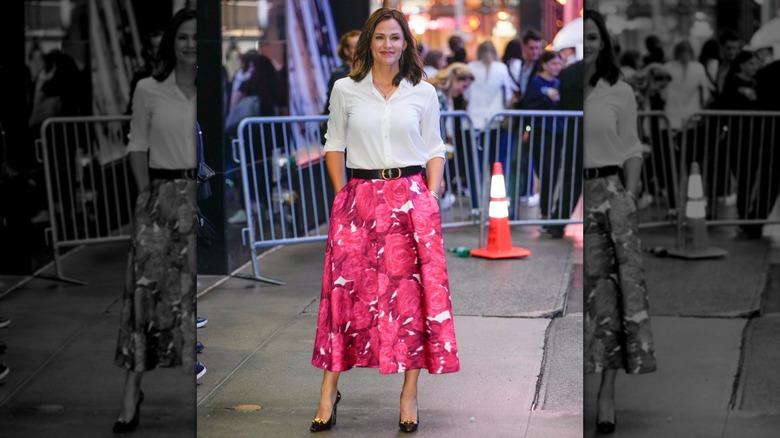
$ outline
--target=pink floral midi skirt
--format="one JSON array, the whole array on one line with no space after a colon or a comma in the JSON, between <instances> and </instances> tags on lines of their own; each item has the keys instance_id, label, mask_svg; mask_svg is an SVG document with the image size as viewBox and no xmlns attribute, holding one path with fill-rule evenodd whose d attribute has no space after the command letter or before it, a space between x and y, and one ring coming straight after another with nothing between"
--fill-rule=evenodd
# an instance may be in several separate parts
<instances>
[{"instance_id":1,"label":"pink floral midi skirt","mask_svg":"<svg viewBox=\"0 0 780 438\"><path fill-rule=\"evenodd\" d=\"M460 369L453 320L448 280L437 201L428 190L422 174L392 180L352 179L336 196L333 203L325 258L317 328L312 365L333 372L347 371L353 367L379 368L381 375L423 368L434 374L455 372Z\"/></svg>"}]
</instances>

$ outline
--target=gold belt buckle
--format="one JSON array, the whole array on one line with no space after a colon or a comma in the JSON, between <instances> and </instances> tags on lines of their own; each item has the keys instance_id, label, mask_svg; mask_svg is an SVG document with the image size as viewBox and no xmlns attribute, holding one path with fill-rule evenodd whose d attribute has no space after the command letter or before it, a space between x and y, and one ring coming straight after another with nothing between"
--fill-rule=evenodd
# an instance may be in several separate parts
<instances>
[{"instance_id":1,"label":"gold belt buckle","mask_svg":"<svg viewBox=\"0 0 780 438\"><path fill-rule=\"evenodd\" d=\"M388 168L382 169L380 175L383 180L388 180L397 179L401 177L401 171L400 167L396 167L398 168ZM394 177L392 171L397 169L398 173L398 175ZM388 176L387 177L385 173L386 171L390 171L390 175Z\"/></svg>"}]
</instances>

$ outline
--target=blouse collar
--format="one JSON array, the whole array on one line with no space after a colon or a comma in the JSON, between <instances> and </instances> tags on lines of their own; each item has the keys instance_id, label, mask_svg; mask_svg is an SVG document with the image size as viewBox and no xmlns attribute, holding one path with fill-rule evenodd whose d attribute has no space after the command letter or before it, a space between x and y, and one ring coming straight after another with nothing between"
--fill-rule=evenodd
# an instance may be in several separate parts
<instances>
[{"instance_id":1,"label":"blouse collar","mask_svg":"<svg viewBox=\"0 0 780 438\"><path fill-rule=\"evenodd\" d=\"M366 80L364 86L367 87L371 87L373 83L373 69L371 69L365 78ZM399 85L399 89L402 88L411 88L412 86L410 82L405 78L402 78L402 79Z\"/></svg>"}]
</instances>

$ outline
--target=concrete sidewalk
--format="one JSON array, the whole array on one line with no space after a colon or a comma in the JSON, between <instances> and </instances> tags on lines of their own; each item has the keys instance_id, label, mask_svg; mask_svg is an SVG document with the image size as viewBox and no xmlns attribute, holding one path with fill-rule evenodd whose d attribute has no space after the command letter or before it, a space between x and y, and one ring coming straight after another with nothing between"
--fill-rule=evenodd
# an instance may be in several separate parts
<instances>
[{"instance_id":1,"label":"concrete sidewalk","mask_svg":"<svg viewBox=\"0 0 780 438\"><path fill-rule=\"evenodd\" d=\"M513 232L513 243L534 251L528 259L488 260L447 256L462 371L434 377L424 372L420 379L419 414L421 425L418 435L458 437L582 437L582 312L563 315L566 294L572 285L571 264L582 261L569 239L553 240L528 230ZM324 248L324 242L283 247L260 256L262 273L288 282L282 286L265 285L238 278L204 278L204 282L220 282L198 297L199 314L209 318L209 325L199 331L199 339L207 346L199 358L209 370L197 383L198 435L204 437L278 436L282 437L311 436L308 427L316 409L322 372L310 365L317 314ZM342 394L336 435L353 437L398 435L398 398L403 375L381 376L375 369L356 369L343 374L339 383ZM474 229L445 230L445 246L474 245ZM256 410L244 411L245 405L254 405Z\"/></svg>"},{"instance_id":2,"label":"concrete sidewalk","mask_svg":"<svg viewBox=\"0 0 780 438\"><path fill-rule=\"evenodd\" d=\"M76 249L63 259L63 271L69 276L87 281L88 285L80 286L33 277L19 278L4 277L0 313L12 319L11 326L0 331L0 337L9 347L0 357L10 368L10 373L0 384L0 437L89 437L114 436L111 430L120 408L125 372L113 363L119 324L119 300L122 294L128 243L114 243ZM141 407L139 434L150 437L195 437L194 375L183 373L179 368L155 370L145 374L141 385L146 397ZM42 273L53 275L51 267Z\"/></svg>"},{"instance_id":3,"label":"concrete sidewalk","mask_svg":"<svg viewBox=\"0 0 780 438\"><path fill-rule=\"evenodd\" d=\"M780 428L780 376L777 371L777 361L780 357L780 317L766 310L767 298L778 295L780 282L770 280L777 266L780 249L771 239L745 240L737 237L731 228L710 228L711 245L729 250L726 259L690 261L647 255L645 267L650 299L651 318L658 362L658 372L642 375L627 375L620 371L616 382L617 428L615 437L643 437L776 437ZM595 436L596 400L600 375L585 375L585 437ZM642 230L642 243L645 248L659 246L674 247L673 229Z\"/></svg>"}]
</instances>

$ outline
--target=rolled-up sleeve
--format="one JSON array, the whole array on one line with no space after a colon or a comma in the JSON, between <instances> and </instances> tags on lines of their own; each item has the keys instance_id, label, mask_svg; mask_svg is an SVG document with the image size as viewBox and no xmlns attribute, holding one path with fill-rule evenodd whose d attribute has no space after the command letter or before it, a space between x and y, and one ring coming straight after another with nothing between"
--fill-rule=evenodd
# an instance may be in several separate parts
<instances>
[{"instance_id":1,"label":"rolled-up sleeve","mask_svg":"<svg viewBox=\"0 0 780 438\"><path fill-rule=\"evenodd\" d=\"M348 121L345 109L345 103L340 81L336 81L333 88L329 104L329 117L327 125L327 131L325 135L326 141L324 148L324 152L344 152L346 148L347 125Z\"/></svg>"},{"instance_id":2,"label":"rolled-up sleeve","mask_svg":"<svg viewBox=\"0 0 780 438\"><path fill-rule=\"evenodd\" d=\"M437 157L445 158L445 154L446 150L445 145L441 137L440 116L439 101L435 89L430 95L426 109L422 115L420 123L420 133L428 149L428 153L427 160Z\"/></svg>"},{"instance_id":3,"label":"rolled-up sleeve","mask_svg":"<svg viewBox=\"0 0 780 438\"><path fill-rule=\"evenodd\" d=\"M637 133L637 104L633 93L630 88L626 88L629 91L624 93L625 97L624 111L620 112L620 117L618 121L618 134L625 152L623 162L635 157L641 158L643 153L642 145Z\"/></svg>"},{"instance_id":4,"label":"rolled-up sleeve","mask_svg":"<svg viewBox=\"0 0 780 438\"><path fill-rule=\"evenodd\" d=\"M128 134L128 139L127 152L147 152L149 149L149 136L151 119L151 115L147 105L147 92L143 82L139 82L137 87L133 94L133 110L130 123L130 130Z\"/></svg>"}]
</instances>

